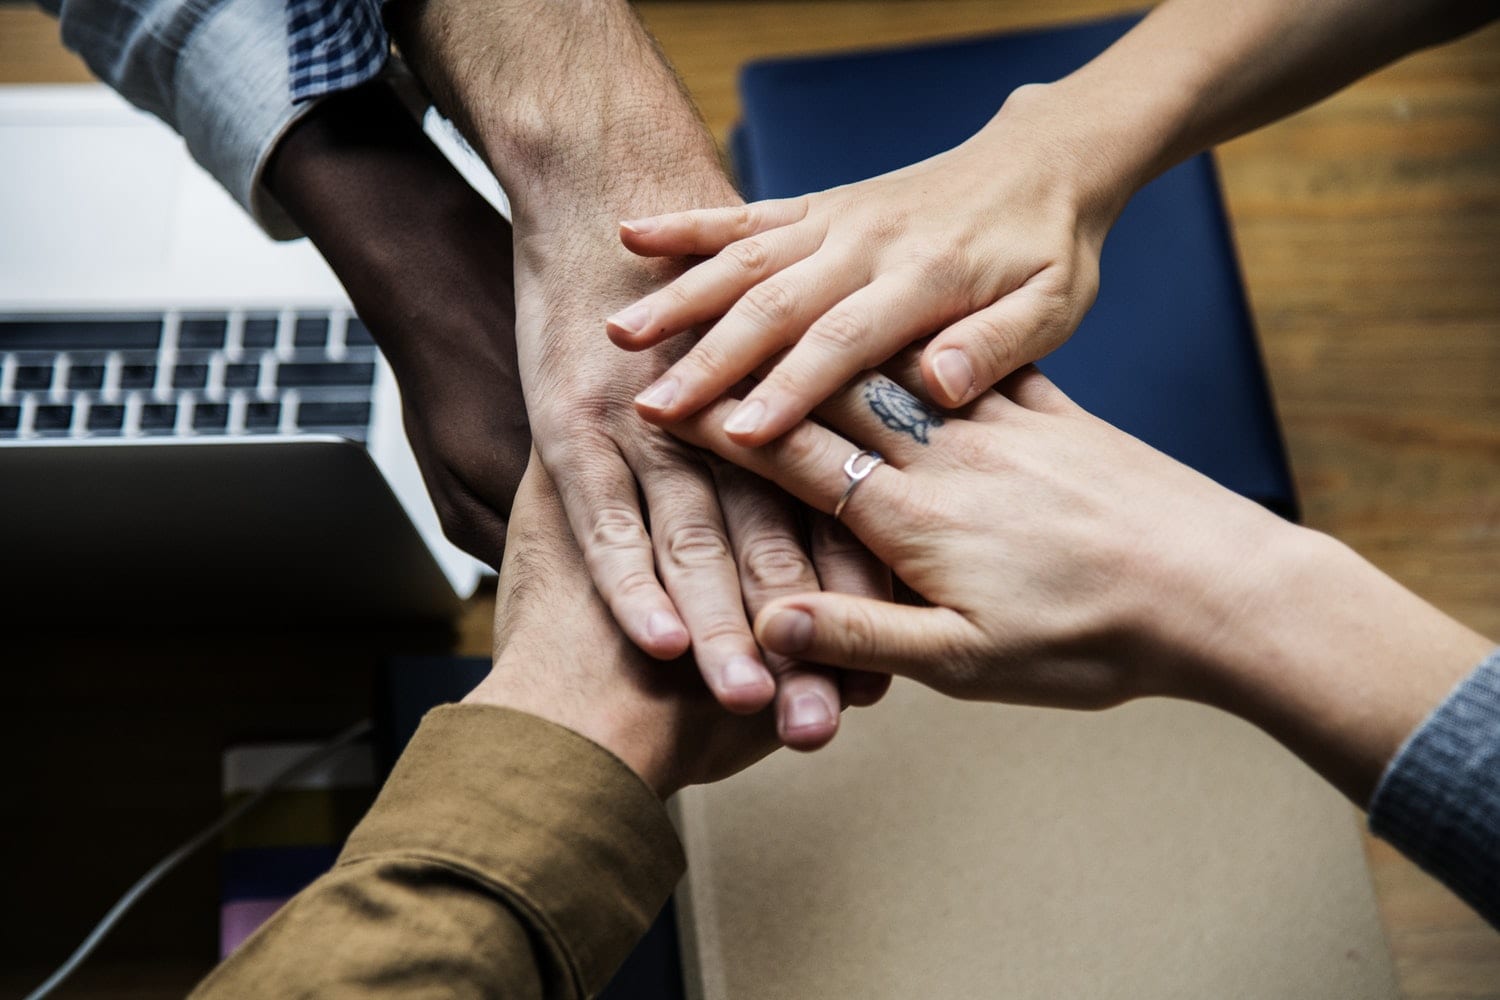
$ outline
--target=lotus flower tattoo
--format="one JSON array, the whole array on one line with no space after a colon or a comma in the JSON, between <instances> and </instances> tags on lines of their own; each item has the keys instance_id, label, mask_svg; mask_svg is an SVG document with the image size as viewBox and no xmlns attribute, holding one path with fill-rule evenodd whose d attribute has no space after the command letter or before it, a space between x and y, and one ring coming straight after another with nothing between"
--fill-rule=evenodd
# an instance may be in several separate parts
<instances>
[{"instance_id":1,"label":"lotus flower tattoo","mask_svg":"<svg viewBox=\"0 0 1500 1000\"><path fill-rule=\"evenodd\" d=\"M887 379L881 378L867 384L864 389L864 398L877 417L891 430L908 434L921 444L928 444L931 429L942 426L944 420L942 416L924 404L913 395Z\"/></svg>"}]
</instances>

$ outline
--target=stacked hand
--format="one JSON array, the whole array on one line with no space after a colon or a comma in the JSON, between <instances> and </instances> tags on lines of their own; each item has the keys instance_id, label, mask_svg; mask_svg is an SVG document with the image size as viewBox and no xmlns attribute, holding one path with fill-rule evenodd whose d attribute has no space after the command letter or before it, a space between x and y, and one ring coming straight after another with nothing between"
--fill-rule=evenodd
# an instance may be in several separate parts
<instances>
[{"instance_id":1,"label":"stacked hand","mask_svg":"<svg viewBox=\"0 0 1500 1000\"><path fill-rule=\"evenodd\" d=\"M896 379L867 372L819 406L817 416L764 447L746 447L724 431L722 421L737 401L723 398L672 429L675 433L777 483L818 510L832 511L848 491L841 518L871 550L933 607L912 607L839 594L808 594L774 601L756 617L756 634L766 649L820 663L859 666L909 676L955 697L1096 709L1141 696L1162 695L1202 701L1240 715L1276 737L1361 805L1407 734L1492 644L1405 590L1335 540L1288 523L1081 410L1034 368L1024 368L958 412L944 414L900 386L920 384L910 353L889 367ZM840 467L860 450L874 450L885 459L851 486Z\"/></svg>"},{"instance_id":2,"label":"stacked hand","mask_svg":"<svg viewBox=\"0 0 1500 1000\"><path fill-rule=\"evenodd\" d=\"M523 710L574 730L613 752L663 798L682 787L726 777L770 752L777 744L776 726L766 715L736 716L723 711L689 662L663 664L651 661L619 631L592 585L580 551L570 531L559 492L534 456L517 494L496 608L494 670L464 701Z\"/></svg>"},{"instance_id":3,"label":"stacked hand","mask_svg":"<svg viewBox=\"0 0 1500 1000\"><path fill-rule=\"evenodd\" d=\"M627 636L652 656L670 660L691 649L702 675L721 704L736 712L756 712L775 699L780 733L786 744L806 750L826 743L836 731L841 703L868 704L881 696L889 680L876 674L852 673L837 674L780 656L761 657L747 620L775 597L824 588L877 597L888 592L888 576L861 550L821 517L812 523L810 553L803 547L798 505L762 480L724 463L710 461L638 418L631 404L633 394L661 373L670 361L669 348L624 355L595 334L601 309L637 296L681 270L675 262L640 260L615 246L612 219L584 214L557 228L529 225L515 246L519 360L540 461L560 486L564 507L598 590Z\"/></svg>"},{"instance_id":4,"label":"stacked hand","mask_svg":"<svg viewBox=\"0 0 1500 1000\"><path fill-rule=\"evenodd\" d=\"M942 414L883 374L867 372L821 404L818 423L804 422L766 447L747 448L724 432L721 419L737 402L723 399L674 428L674 432L777 483L819 510L832 510L850 482L839 470L847 457L865 448L884 458L849 494L841 520L932 607L911 607L847 595L811 594L774 602L757 619L757 635L766 648L828 664L857 664L910 676L958 697L1074 707L1102 707L1148 693L1179 693L1198 685L1187 652L1213 640L1196 632L1208 607L1230 608L1243 599L1243 581L1284 525L1277 518L1081 410L1034 368L1026 368L958 413ZM1195 603L1161 606L1161 593L1190 594ZM915 358L909 354L902 377L914 377Z\"/></svg>"},{"instance_id":5,"label":"stacked hand","mask_svg":"<svg viewBox=\"0 0 1500 1000\"><path fill-rule=\"evenodd\" d=\"M709 260L609 318L608 332L619 346L639 350L712 321L715 325L637 401L644 416L659 423L680 420L716 399L763 364L785 352L739 406L724 414L725 431L740 444L760 445L784 433L860 371L879 365L915 340L937 334L923 352L921 376L931 397L945 408L965 404L1015 369L1048 353L1070 336L1096 296L1100 246L1118 207L1091 178L1089 162L1051 136L1049 122L1028 88L1020 89L986 128L956 149L893 173L805 197L664 215L621 224L623 244L641 255L712 255Z\"/></svg>"}]
</instances>

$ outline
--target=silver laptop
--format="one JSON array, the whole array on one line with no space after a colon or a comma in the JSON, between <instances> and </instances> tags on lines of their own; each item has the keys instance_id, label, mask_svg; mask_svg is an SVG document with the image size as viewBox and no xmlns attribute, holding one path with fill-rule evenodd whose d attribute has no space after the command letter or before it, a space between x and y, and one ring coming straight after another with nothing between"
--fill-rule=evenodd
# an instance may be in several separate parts
<instances>
[{"instance_id":1,"label":"silver laptop","mask_svg":"<svg viewBox=\"0 0 1500 1000\"><path fill-rule=\"evenodd\" d=\"M264 236L164 126L100 86L0 87L0 623L317 623L344 619L429 620L450 617L486 568L445 540L402 429L399 399L390 371L330 270L307 241L278 245Z\"/></svg>"}]
</instances>

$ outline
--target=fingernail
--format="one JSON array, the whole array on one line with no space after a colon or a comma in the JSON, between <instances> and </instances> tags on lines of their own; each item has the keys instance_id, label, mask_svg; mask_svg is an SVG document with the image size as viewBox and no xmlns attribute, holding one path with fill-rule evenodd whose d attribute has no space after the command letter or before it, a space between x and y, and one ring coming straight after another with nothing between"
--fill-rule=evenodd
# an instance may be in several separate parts
<instances>
[{"instance_id":1,"label":"fingernail","mask_svg":"<svg viewBox=\"0 0 1500 1000\"><path fill-rule=\"evenodd\" d=\"M636 303L618 312L607 319L607 323L620 328L634 334L642 333L650 319L650 309L645 303Z\"/></svg>"},{"instance_id":2,"label":"fingernail","mask_svg":"<svg viewBox=\"0 0 1500 1000\"><path fill-rule=\"evenodd\" d=\"M645 234L653 231L659 227L659 217L649 217L641 219L623 221L619 224L624 228L636 234Z\"/></svg>"},{"instance_id":3,"label":"fingernail","mask_svg":"<svg viewBox=\"0 0 1500 1000\"><path fill-rule=\"evenodd\" d=\"M651 613L647 621L646 629L649 636L654 639L662 639L680 637L685 634L685 629L675 615L661 610Z\"/></svg>"},{"instance_id":4,"label":"fingernail","mask_svg":"<svg viewBox=\"0 0 1500 1000\"><path fill-rule=\"evenodd\" d=\"M764 419L765 407L763 403L758 400L751 400L740 404L723 423L723 430L729 434L747 434L752 433L760 427Z\"/></svg>"},{"instance_id":5,"label":"fingernail","mask_svg":"<svg viewBox=\"0 0 1500 1000\"><path fill-rule=\"evenodd\" d=\"M945 349L937 353L933 360L933 367L937 380L949 399L957 403L966 399L973 385L974 379L973 371L963 352L957 349Z\"/></svg>"},{"instance_id":6,"label":"fingernail","mask_svg":"<svg viewBox=\"0 0 1500 1000\"><path fill-rule=\"evenodd\" d=\"M678 383L676 379L670 376L664 376L651 386L636 397L636 403L651 409L660 410L664 409L672 403L678 394Z\"/></svg>"},{"instance_id":7,"label":"fingernail","mask_svg":"<svg viewBox=\"0 0 1500 1000\"><path fill-rule=\"evenodd\" d=\"M764 666L751 657L741 654L730 659L724 667L721 680L724 690L731 691L762 686L769 676Z\"/></svg>"},{"instance_id":8,"label":"fingernail","mask_svg":"<svg viewBox=\"0 0 1500 1000\"><path fill-rule=\"evenodd\" d=\"M794 655L805 651L812 642L814 625L812 617L804 611L789 609L772 614L763 628L761 638L764 645L773 651L786 655Z\"/></svg>"},{"instance_id":9,"label":"fingernail","mask_svg":"<svg viewBox=\"0 0 1500 1000\"><path fill-rule=\"evenodd\" d=\"M787 730L797 730L817 727L821 728L832 722L834 717L828 704L819 696L810 692L798 695L792 701L787 714L786 725Z\"/></svg>"}]
</instances>

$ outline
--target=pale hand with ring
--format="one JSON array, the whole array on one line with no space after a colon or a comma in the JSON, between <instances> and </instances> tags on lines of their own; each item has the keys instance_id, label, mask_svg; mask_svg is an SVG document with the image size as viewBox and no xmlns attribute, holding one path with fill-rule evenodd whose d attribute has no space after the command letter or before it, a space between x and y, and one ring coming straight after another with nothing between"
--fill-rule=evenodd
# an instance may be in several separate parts
<instances>
[{"instance_id":1,"label":"pale hand with ring","mask_svg":"<svg viewBox=\"0 0 1500 1000\"><path fill-rule=\"evenodd\" d=\"M1490 642L1426 604L1331 538L1286 522L1080 409L1038 371L1028 366L963 410L942 416L882 375L868 374L829 398L812 421L759 448L744 447L723 431L722 420L735 401L723 399L672 429L679 435L777 483L819 510L832 511L849 488L839 468L852 451L877 447L883 457L844 499L841 521L931 607L915 607L845 595L813 593L775 600L756 617L756 636L765 648L821 663L891 671L958 697L1076 708L1102 708L1148 694L1186 698L1228 709L1269 731L1361 804L1385 763L1432 706L1491 648ZM916 385L910 355L900 381Z\"/></svg>"}]
</instances>

